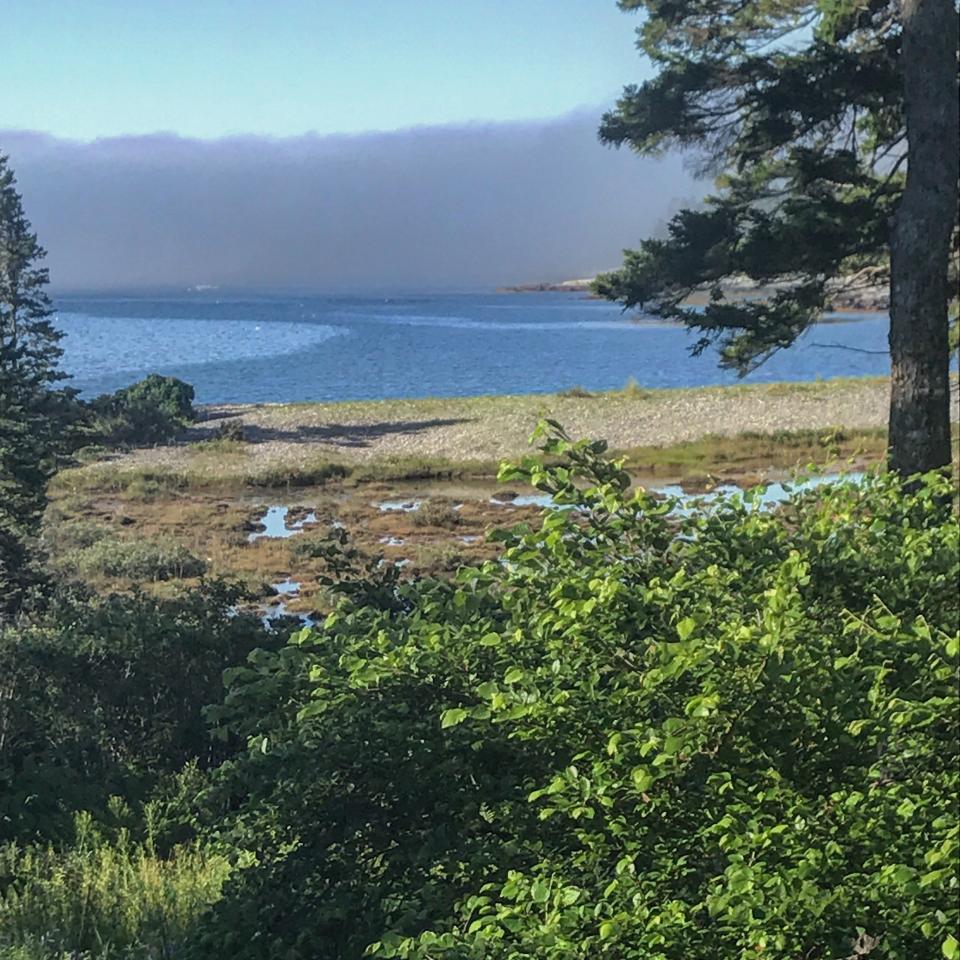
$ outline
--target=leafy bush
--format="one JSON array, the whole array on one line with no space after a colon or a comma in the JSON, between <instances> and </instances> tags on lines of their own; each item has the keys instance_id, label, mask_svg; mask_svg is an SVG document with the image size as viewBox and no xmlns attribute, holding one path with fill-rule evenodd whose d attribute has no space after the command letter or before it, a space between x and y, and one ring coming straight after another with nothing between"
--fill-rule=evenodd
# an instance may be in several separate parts
<instances>
[{"instance_id":1,"label":"leafy bush","mask_svg":"<svg viewBox=\"0 0 960 960\"><path fill-rule=\"evenodd\" d=\"M509 481L531 483L573 509L546 511L538 528L508 531L502 560L459 572L457 581L400 582L387 570L357 573L340 564L344 599L322 627L299 632L280 653L260 652L227 674L228 698L210 717L235 736L249 738L250 752L221 768L208 815L222 817L221 835L256 854L257 865L234 876L194 939L192 956L319 958L399 957L486 960L752 958L830 960L855 954L909 960L955 951L960 765L958 702L958 533L951 481L931 475L906 488L889 476L799 494L778 511L763 510L757 497L720 499L706 512L688 515L629 487L626 473L601 459L602 444L571 443L559 433L544 444L556 467L532 459L502 474Z\"/></svg>"},{"instance_id":2,"label":"leafy bush","mask_svg":"<svg viewBox=\"0 0 960 960\"><path fill-rule=\"evenodd\" d=\"M458 525L461 519L458 512L449 501L441 498L432 498L423 502L411 515L413 523L417 526L427 526L451 528Z\"/></svg>"},{"instance_id":3,"label":"leafy bush","mask_svg":"<svg viewBox=\"0 0 960 960\"><path fill-rule=\"evenodd\" d=\"M205 583L179 600L159 600L138 594L100 598L81 590L58 594L39 623L0 631L0 839L60 838L67 835L75 810L103 811L112 793L139 804L165 776L183 777L183 766L194 763L200 771L213 767L235 751L241 741L213 739L201 713L206 705L222 700L222 672L258 647L276 644L255 616L235 615L236 605L246 597L237 587L221 583ZM196 793L199 787L188 778L176 789Z\"/></svg>"},{"instance_id":4,"label":"leafy bush","mask_svg":"<svg viewBox=\"0 0 960 960\"><path fill-rule=\"evenodd\" d=\"M91 430L98 443L110 446L162 443L171 439L196 418L193 406L194 387L174 377L151 374L143 380L109 395L102 395L91 402L90 407L93 417Z\"/></svg>"},{"instance_id":5,"label":"leafy bush","mask_svg":"<svg viewBox=\"0 0 960 960\"><path fill-rule=\"evenodd\" d=\"M201 914L217 897L230 868L226 859L193 845L177 848L167 858L160 858L150 842L135 843L123 829L112 843L95 827L89 815L80 814L76 820L76 836L66 849L10 844L0 847L0 957L51 958L82 951L91 957L131 958L170 957Z\"/></svg>"},{"instance_id":6,"label":"leafy bush","mask_svg":"<svg viewBox=\"0 0 960 960\"><path fill-rule=\"evenodd\" d=\"M67 555L63 560L63 566L75 568L83 576L119 577L141 582L200 576L205 570L205 563L172 538L134 539L123 539L110 536L102 536L88 545Z\"/></svg>"}]
</instances>

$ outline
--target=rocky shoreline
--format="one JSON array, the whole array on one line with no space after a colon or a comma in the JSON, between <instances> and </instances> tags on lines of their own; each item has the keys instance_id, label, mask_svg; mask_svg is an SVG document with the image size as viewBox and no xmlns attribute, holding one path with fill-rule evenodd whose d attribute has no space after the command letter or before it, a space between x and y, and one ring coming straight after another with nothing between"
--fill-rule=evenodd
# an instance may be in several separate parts
<instances>
[{"instance_id":1,"label":"rocky shoreline","mask_svg":"<svg viewBox=\"0 0 960 960\"><path fill-rule=\"evenodd\" d=\"M884 284L873 283L861 277L854 277L846 281L835 283L829 291L828 310L836 312L883 312L889 309L889 288ZM578 294L585 299L604 299L593 292L594 277L552 282L538 282L499 287L497 293L555 293ZM724 297L734 300L755 300L769 296L779 288L774 286L758 286L745 278L723 285ZM705 289L696 292L686 299L686 306L700 306L708 302L710 292Z\"/></svg>"}]
</instances>

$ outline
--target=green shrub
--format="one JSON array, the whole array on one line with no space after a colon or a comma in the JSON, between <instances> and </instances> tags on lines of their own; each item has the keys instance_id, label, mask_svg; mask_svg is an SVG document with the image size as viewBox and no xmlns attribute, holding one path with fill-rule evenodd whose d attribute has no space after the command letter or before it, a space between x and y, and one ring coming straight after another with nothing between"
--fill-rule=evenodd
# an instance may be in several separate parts
<instances>
[{"instance_id":1,"label":"green shrub","mask_svg":"<svg viewBox=\"0 0 960 960\"><path fill-rule=\"evenodd\" d=\"M162 537L147 539L123 539L110 536L102 536L87 546L68 554L63 561L63 566L76 569L83 576L122 578L138 581L157 581L179 578L197 577L204 573L206 564L174 539Z\"/></svg>"},{"instance_id":2,"label":"green shrub","mask_svg":"<svg viewBox=\"0 0 960 960\"><path fill-rule=\"evenodd\" d=\"M193 845L178 848L162 859L149 841L136 844L123 829L112 843L95 828L90 815L80 814L76 820L76 837L66 849L10 844L0 847L0 957L44 958L83 955L100 958L174 957L178 946L208 906L217 899L230 867L225 859Z\"/></svg>"},{"instance_id":3,"label":"green shrub","mask_svg":"<svg viewBox=\"0 0 960 960\"><path fill-rule=\"evenodd\" d=\"M245 442L246 439L243 421L237 418L233 418L222 421L215 430L214 439L218 440L233 441L240 443Z\"/></svg>"},{"instance_id":4,"label":"green shrub","mask_svg":"<svg viewBox=\"0 0 960 960\"><path fill-rule=\"evenodd\" d=\"M62 839L68 835L73 815L77 810L104 811L110 794L122 795L132 804L140 804L164 777L180 777L175 790L193 796L201 787L183 774L184 765L194 764L201 773L232 755L241 741L213 739L203 718L203 708L222 699L222 672L257 648L277 643L256 616L236 615L237 605L252 598L236 586L207 581L179 600L161 600L135 593L100 598L83 589L60 590L37 623L0 630L0 840ZM166 805L185 807L186 800L171 798Z\"/></svg>"},{"instance_id":5,"label":"green shrub","mask_svg":"<svg viewBox=\"0 0 960 960\"><path fill-rule=\"evenodd\" d=\"M332 526L325 529L319 529L309 530L305 535L292 538L288 541L288 548L291 559L297 561L322 560L337 554L339 550L339 544L340 528Z\"/></svg>"},{"instance_id":6,"label":"green shrub","mask_svg":"<svg viewBox=\"0 0 960 960\"><path fill-rule=\"evenodd\" d=\"M298 633L281 653L259 653L226 675L227 698L210 716L235 736L249 738L249 753L221 771L212 797L227 816L220 833L256 853L258 864L233 878L192 942L191 956L357 958L364 955L455 960L544 960L738 958L833 960L867 953L892 960L949 955L960 916L957 899L960 720L958 716L958 530L951 481L931 474L910 487L884 476L796 495L779 510L764 509L756 497L719 499L706 513L671 513L671 504L629 489L629 476L601 458L602 444L571 443L558 433L543 446L555 466L531 459L502 473L506 481L532 484L573 509L545 511L538 527L504 532L502 559L460 571L457 581L398 581L387 568L362 573L340 563L344 599L322 626Z\"/></svg>"},{"instance_id":7,"label":"green shrub","mask_svg":"<svg viewBox=\"0 0 960 960\"><path fill-rule=\"evenodd\" d=\"M73 519L66 521L60 519L45 525L43 536L45 546L55 565L63 558L92 546L103 540L113 536L110 528L98 522L84 519Z\"/></svg>"},{"instance_id":8,"label":"green shrub","mask_svg":"<svg viewBox=\"0 0 960 960\"><path fill-rule=\"evenodd\" d=\"M128 445L150 445L164 442L173 438L195 419L193 404L194 387L176 378L151 374L143 380L109 395L103 395L90 402L92 418L91 431L98 442L109 446Z\"/></svg>"},{"instance_id":9,"label":"green shrub","mask_svg":"<svg viewBox=\"0 0 960 960\"><path fill-rule=\"evenodd\" d=\"M458 512L449 501L441 498L432 498L423 502L411 515L413 523L417 526L429 526L449 528L459 525L461 519Z\"/></svg>"}]
</instances>

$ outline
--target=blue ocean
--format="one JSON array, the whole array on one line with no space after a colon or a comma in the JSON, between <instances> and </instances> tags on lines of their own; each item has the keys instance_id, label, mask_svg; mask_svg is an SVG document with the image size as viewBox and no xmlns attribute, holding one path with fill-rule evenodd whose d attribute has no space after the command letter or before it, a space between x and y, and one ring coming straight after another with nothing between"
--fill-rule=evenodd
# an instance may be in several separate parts
<instances>
[{"instance_id":1,"label":"blue ocean","mask_svg":"<svg viewBox=\"0 0 960 960\"><path fill-rule=\"evenodd\" d=\"M388 297L230 297L211 294L164 298L58 298L55 324L65 333L62 366L84 397L112 391L154 372L177 376L195 385L198 403L307 401L552 392L578 385L590 390L621 389L631 378L643 387L660 388L735 383L737 376L718 367L714 352L691 358L692 335L683 329L622 313L617 305L564 293L488 294ZM886 340L888 321L885 314L864 314L816 325L791 348L780 352L745 379L747 383L887 374Z\"/></svg>"}]
</instances>

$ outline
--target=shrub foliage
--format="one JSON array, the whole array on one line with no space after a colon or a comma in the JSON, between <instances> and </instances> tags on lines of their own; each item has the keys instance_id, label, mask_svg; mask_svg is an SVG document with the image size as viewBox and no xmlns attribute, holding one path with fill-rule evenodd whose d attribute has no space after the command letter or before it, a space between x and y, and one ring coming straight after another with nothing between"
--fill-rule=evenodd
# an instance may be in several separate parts
<instances>
[{"instance_id":1,"label":"shrub foliage","mask_svg":"<svg viewBox=\"0 0 960 960\"><path fill-rule=\"evenodd\" d=\"M64 567L74 567L85 576L99 576L115 578L125 578L140 582L165 580L201 576L205 570L206 564L170 536L147 539L119 538L111 536L105 536L61 559Z\"/></svg>"},{"instance_id":2,"label":"shrub foliage","mask_svg":"<svg viewBox=\"0 0 960 960\"><path fill-rule=\"evenodd\" d=\"M194 387L174 377L151 374L144 379L110 394L100 395L89 404L92 417L91 428L95 441L109 446L128 445L151 445L171 440L196 418L193 406Z\"/></svg>"},{"instance_id":3,"label":"shrub foliage","mask_svg":"<svg viewBox=\"0 0 960 960\"><path fill-rule=\"evenodd\" d=\"M183 600L158 600L137 594L99 599L80 591L56 598L42 620L32 625L0 631L0 840L60 839L70 835L73 815L80 810L105 811L110 795L119 795L132 805L141 804L155 786L192 763L202 769L214 767L236 748L237 742L213 739L201 713L206 705L221 700L221 672L271 640L255 617L229 615L241 592L221 583L204 584Z\"/></svg>"},{"instance_id":4,"label":"shrub foliage","mask_svg":"<svg viewBox=\"0 0 960 960\"><path fill-rule=\"evenodd\" d=\"M233 877L194 940L195 957L226 951L237 957L584 958L803 958L956 956L960 718L958 714L958 533L951 482L934 473L908 487L883 475L797 495L780 510L763 510L757 495L718 500L701 512L686 512L637 490L599 443L572 442L554 426L543 448L554 466L533 458L503 472L506 480L531 482L568 509L546 511L539 526L508 531L502 560L461 571L456 581L401 582L387 570L357 574L340 564L344 599L321 627L301 631L279 652L259 651L227 675L228 694L210 716L223 730L247 738L250 752L223 765L205 813L219 824L219 836L256 861Z\"/></svg>"}]
</instances>

